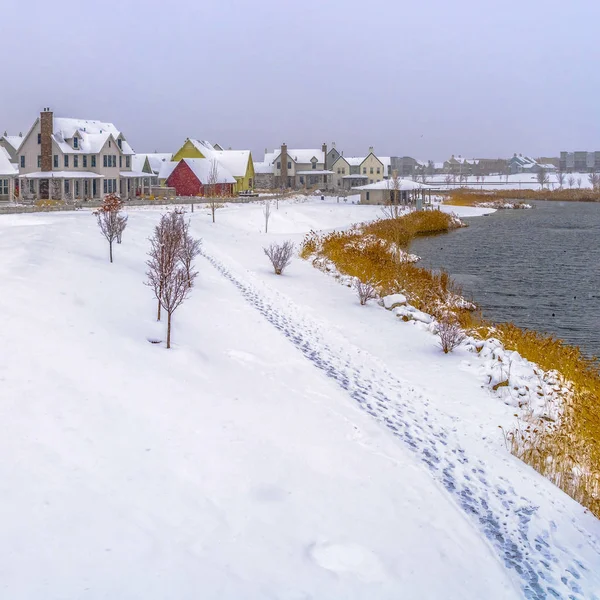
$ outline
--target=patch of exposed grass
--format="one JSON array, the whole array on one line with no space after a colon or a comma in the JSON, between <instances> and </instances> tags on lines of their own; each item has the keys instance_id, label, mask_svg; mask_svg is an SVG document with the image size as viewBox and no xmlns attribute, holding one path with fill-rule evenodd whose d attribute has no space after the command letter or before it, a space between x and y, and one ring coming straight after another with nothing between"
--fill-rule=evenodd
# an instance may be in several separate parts
<instances>
[{"instance_id":1,"label":"patch of exposed grass","mask_svg":"<svg viewBox=\"0 0 600 600\"><path fill-rule=\"evenodd\" d=\"M512 201L520 201L524 202L536 200L567 201L600 202L600 190L584 189L574 188L551 190L513 189L507 190L488 190L486 191L462 188L447 192L444 202L446 204L460 206L473 206L482 203Z\"/></svg>"}]
</instances>

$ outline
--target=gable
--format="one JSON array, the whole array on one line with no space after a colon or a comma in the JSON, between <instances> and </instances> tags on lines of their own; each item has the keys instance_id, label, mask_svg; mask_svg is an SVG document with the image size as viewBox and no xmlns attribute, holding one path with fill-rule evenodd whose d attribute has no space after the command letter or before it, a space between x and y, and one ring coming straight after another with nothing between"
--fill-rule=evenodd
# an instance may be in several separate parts
<instances>
[{"instance_id":1,"label":"gable","mask_svg":"<svg viewBox=\"0 0 600 600\"><path fill-rule=\"evenodd\" d=\"M207 156L201 152L197 146L189 139L188 139L178 151L173 156L173 161L178 162L185 158L207 158Z\"/></svg>"}]
</instances>

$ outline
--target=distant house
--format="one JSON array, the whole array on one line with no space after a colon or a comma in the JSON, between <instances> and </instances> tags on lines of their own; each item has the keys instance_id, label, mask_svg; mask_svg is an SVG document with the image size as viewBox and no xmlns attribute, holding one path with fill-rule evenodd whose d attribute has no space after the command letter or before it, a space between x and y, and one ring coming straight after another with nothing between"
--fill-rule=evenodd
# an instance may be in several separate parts
<instances>
[{"instance_id":1,"label":"distant house","mask_svg":"<svg viewBox=\"0 0 600 600\"><path fill-rule=\"evenodd\" d=\"M188 138L183 145L173 156L172 160L178 162L185 158L203 158L211 160L217 160L235 179L234 193L252 190L255 184L255 178L254 165L250 150L223 150L218 144L214 145L207 141Z\"/></svg>"},{"instance_id":2,"label":"distant house","mask_svg":"<svg viewBox=\"0 0 600 600\"><path fill-rule=\"evenodd\" d=\"M7 152L10 158L10 162L17 163L18 157L18 152L24 140L23 135L13 136L7 135L7 132L4 132L4 135L0 139L0 147L4 148Z\"/></svg>"},{"instance_id":3,"label":"distant house","mask_svg":"<svg viewBox=\"0 0 600 600\"><path fill-rule=\"evenodd\" d=\"M424 203L426 195L431 188L429 186L413 181L405 179L399 179L396 183L391 179L387 179L370 184L353 188L360 192L360 204L380 204L415 203L418 207Z\"/></svg>"},{"instance_id":4,"label":"distant house","mask_svg":"<svg viewBox=\"0 0 600 600\"><path fill-rule=\"evenodd\" d=\"M0 201L13 201L15 197L16 183L18 172L17 167L10 160L10 156L8 152L4 147L0 147Z\"/></svg>"},{"instance_id":5,"label":"distant house","mask_svg":"<svg viewBox=\"0 0 600 600\"><path fill-rule=\"evenodd\" d=\"M444 162L444 172L449 174L463 176L467 176L473 174L477 164L477 159L466 159L460 155L456 156L452 154L451 158Z\"/></svg>"},{"instance_id":6,"label":"distant house","mask_svg":"<svg viewBox=\"0 0 600 600\"><path fill-rule=\"evenodd\" d=\"M323 144L321 149L289 149L284 142L279 150L272 153L273 173L276 187L296 189L320 189L327 190L333 188L332 178L333 172L325 167L328 154L327 145Z\"/></svg>"},{"instance_id":7,"label":"distant house","mask_svg":"<svg viewBox=\"0 0 600 600\"><path fill-rule=\"evenodd\" d=\"M219 163L207 158L184 158L178 162L166 180L167 186L175 189L178 196L232 196L237 182L234 176ZM214 180L212 176L214 168Z\"/></svg>"},{"instance_id":8,"label":"distant house","mask_svg":"<svg viewBox=\"0 0 600 600\"><path fill-rule=\"evenodd\" d=\"M595 151L591 152L585 151L580 151L570 152L560 151L559 166L560 170L564 172L600 172L600 151Z\"/></svg>"},{"instance_id":9,"label":"distant house","mask_svg":"<svg viewBox=\"0 0 600 600\"><path fill-rule=\"evenodd\" d=\"M132 157L135 153L125 137L113 124L94 120L66 118L55 118L50 109L45 109L36 120L25 137L18 151L18 161L20 190L23 197L29 196L34 199L100 198L109 193L118 193L124 198L130 198L143 191L145 174L132 170Z\"/></svg>"},{"instance_id":10,"label":"distant house","mask_svg":"<svg viewBox=\"0 0 600 600\"><path fill-rule=\"evenodd\" d=\"M379 157L374 154L373 147L370 147L367 155L363 157L348 157L340 155L331 168L333 172L333 180L335 188L348 190L358 185L369 184L386 179L390 175L391 157Z\"/></svg>"},{"instance_id":11,"label":"distant house","mask_svg":"<svg viewBox=\"0 0 600 600\"><path fill-rule=\"evenodd\" d=\"M508 166L510 174L525 173L537 173L543 170L546 171L555 171L556 167L552 164L546 163L541 164L531 157L520 154L518 156L516 153L508 160Z\"/></svg>"},{"instance_id":12,"label":"distant house","mask_svg":"<svg viewBox=\"0 0 600 600\"><path fill-rule=\"evenodd\" d=\"M171 153L148 153L146 154L135 154L132 158L132 170L148 174L148 176L145 180L145 186L156 186L160 184L159 179L159 173L163 164L171 161L172 155Z\"/></svg>"}]
</instances>

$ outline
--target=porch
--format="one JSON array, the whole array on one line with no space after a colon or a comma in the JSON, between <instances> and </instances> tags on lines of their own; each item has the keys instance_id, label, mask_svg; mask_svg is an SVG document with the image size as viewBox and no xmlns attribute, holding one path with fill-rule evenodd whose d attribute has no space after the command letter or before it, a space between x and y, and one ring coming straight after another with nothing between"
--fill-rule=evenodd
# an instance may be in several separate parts
<instances>
[{"instance_id":1,"label":"porch","mask_svg":"<svg viewBox=\"0 0 600 600\"><path fill-rule=\"evenodd\" d=\"M295 174L297 179L295 188L303 188L305 189L312 188L333 189L333 178L334 172L327 170L308 170L304 171L299 171Z\"/></svg>"}]
</instances>

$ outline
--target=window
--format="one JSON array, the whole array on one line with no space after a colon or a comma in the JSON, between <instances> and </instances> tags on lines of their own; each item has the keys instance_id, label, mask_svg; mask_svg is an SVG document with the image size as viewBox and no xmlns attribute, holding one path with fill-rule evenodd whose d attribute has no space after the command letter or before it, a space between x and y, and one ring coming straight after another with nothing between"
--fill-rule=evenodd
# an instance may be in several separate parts
<instances>
[{"instance_id":1,"label":"window","mask_svg":"<svg viewBox=\"0 0 600 600\"><path fill-rule=\"evenodd\" d=\"M35 180L29 180L29 183L30 193L35 193Z\"/></svg>"},{"instance_id":2,"label":"window","mask_svg":"<svg viewBox=\"0 0 600 600\"><path fill-rule=\"evenodd\" d=\"M103 165L105 168L108 167L108 157L107 155L103 155Z\"/></svg>"},{"instance_id":3,"label":"window","mask_svg":"<svg viewBox=\"0 0 600 600\"><path fill-rule=\"evenodd\" d=\"M37 137L38 141L38 144L41 144L41 133L38 133Z\"/></svg>"},{"instance_id":4,"label":"window","mask_svg":"<svg viewBox=\"0 0 600 600\"><path fill-rule=\"evenodd\" d=\"M289 160L287 164L288 169L291 169L292 168L292 164Z\"/></svg>"},{"instance_id":5,"label":"window","mask_svg":"<svg viewBox=\"0 0 600 600\"><path fill-rule=\"evenodd\" d=\"M304 180L305 182L304 176L300 176L299 181L300 179L300 184L303 185L304 185Z\"/></svg>"},{"instance_id":6,"label":"window","mask_svg":"<svg viewBox=\"0 0 600 600\"><path fill-rule=\"evenodd\" d=\"M109 149L111 146L111 142L109 139L108 145Z\"/></svg>"},{"instance_id":7,"label":"window","mask_svg":"<svg viewBox=\"0 0 600 600\"><path fill-rule=\"evenodd\" d=\"M54 168L58 168L58 159L59 159L58 155L54 155L53 158L53 164Z\"/></svg>"},{"instance_id":8,"label":"window","mask_svg":"<svg viewBox=\"0 0 600 600\"><path fill-rule=\"evenodd\" d=\"M70 180L66 179L65 179L64 183L65 195L68 195L70 192Z\"/></svg>"},{"instance_id":9,"label":"window","mask_svg":"<svg viewBox=\"0 0 600 600\"><path fill-rule=\"evenodd\" d=\"M79 147L78 144L78 139L79 138L75 137L73 139L73 146L74 148L78 148Z\"/></svg>"},{"instance_id":10,"label":"window","mask_svg":"<svg viewBox=\"0 0 600 600\"><path fill-rule=\"evenodd\" d=\"M73 164L74 168L78 168L79 164L79 157L76 155L75 155L73 160Z\"/></svg>"},{"instance_id":11,"label":"window","mask_svg":"<svg viewBox=\"0 0 600 600\"><path fill-rule=\"evenodd\" d=\"M64 157L64 167L67 168L69 167L69 157L70 156L66 155Z\"/></svg>"},{"instance_id":12,"label":"window","mask_svg":"<svg viewBox=\"0 0 600 600\"><path fill-rule=\"evenodd\" d=\"M342 170L342 174L345 174L345 167L343 167Z\"/></svg>"},{"instance_id":13,"label":"window","mask_svg":"<svg viewBox=\"0 0 600 600\"><path fill-rule=\"evenodd\" d=\"M370 192L367 191L366 194L366 200L369 201L370 199Z\"/></svg>"},{"instance_id":14,"label":"window","mask_svg":"<svg viewBox=\"0 0 600 600\"><path fill-rule=\"evenodd\" d=\"M118 139L118 145L121 150L122 148L122 140L120 139Z\"/></svg>"},{"instance_id":15,"label":"window","mask_svg":"<svg viewBox=\"0 0 600 600\"><path fill-rule=\"evenodd\" d=\"M131 163L130 156L126 156L126 168L130 168L131 167Z\"/></svg>"},{"instance_id":16,"label":"window","mask_svg":"<svg viewBox=\"0 0 600 600\"><path fill-rule=\"evenodd\" d=\"M41 155L38 155L37 160L37 167L40 168L41 168Z\"/></svg>"},{"instance_id":17,"label":"window","mask_svg":"<svg viewBox=\"0 0 600 600\"><path fill-rule=\"evenodd\" d=\"M117 180L115 179L104 179L103 186L104 192L105 194L110 193L116 193L117 191Z\"/></svg>"},{"instance_id":18,"label":"window","mask_svg":"<svg viewBox=\"0 0 600 600\"><path fill-rule=\"evenodd\" d=\"M379 166L378 168L377 166L377 171L376 169L377 174L380 174L381 171Z\"/></svg>"},{"instance_id":19,"label":"window","mask_svg":"<svg viewBox=\"0 0 600 600\"><path fill-rule=\"evenodd\" d=\"M122 156L119 156L119 168L122 168Z\"/></svg>"},{"instance_id":20,"label":"window","mask_svg":"<svg viewBox=\"0 0 600 600\"><path fill-rule=\"evenodd\" d=\"M366 175L366 167L363 167L363 174Z\"/></svg>"},{"instance_id":21,"label":"window","mask_svg":"<svg viewBox=\"0 0 600 600\"><path fill-rule=\"evenodd\" d=\"M337 186L340 187L341 187L341 180L338 179L337 182Z\"/></svg>"},{"instance_id":22,"label":"window","mask_svg":"<svg viewBox=\"0 0 600 600\"><path fill-rule=\"evenodd\" d=\"M281 169L281 162L277 162L277 169Z\"/></svg>"},{"instance_id":23,"label":"window","mask_svg":"<svg viewBox=\"0 0 600 600\"><path fill-rule=\"evenodd\" d=\"M9 192L8 187L8 179L0 179L0 195L4 195L7 196Z\"/></svg>"},{"instance_id":24,"label":"window","mask_svg":"<svg viewBox=\"0 0 600 600\"><path fill-rule=\"evenodd\" d=\"M312 169L315 170L316 170L316 166L317 166L316 162L313 162L312 165Z\"/></svg>"},{"instance_id":25,"label":"window","mask_svg":"<svg viewBox=\"0 0 600 600\"><path fill-rule=\"evenodd\" d=\"M96 155L92 155L91 158L91 167L94 168L96 167Z\"/></svg>"},{"instance_id":26,"label":"window","mask_svg":"<svg viewBox=\"0 0 600 600\"><path fill-rule=\"evenodd\" d=\"M373 174L374 172L374 171L373 167L370 167L370 174Z\"/></svg>"},{"instance_id":27,"label":"window","mask_svg":"<svg viewBox=\"0 0 600 600\"><path fill-rule=\"evenodd\" d=\"M24 168L25 166L25 156L23 155L21 155L20 160L20 164L21 168Z\"/></svg>"},{"instance_id":28,"label":"window","mask_svg":"<svg viewBox=\"0 0 600 600\"><path fill-rule=\"evenodd\" d=\"M337 170L337 171L338 176L341 172L341 170L339 167Z\"/></svg>"},{"instance_id":29,"label":"window","mask_svg":"<svg viewBox=\"0 0 600 600\"><path fill-rule=\"evenodd\" d=\"M83 155L83 168L87 168L87 155Z\"/></svg>"}]
</instances>

